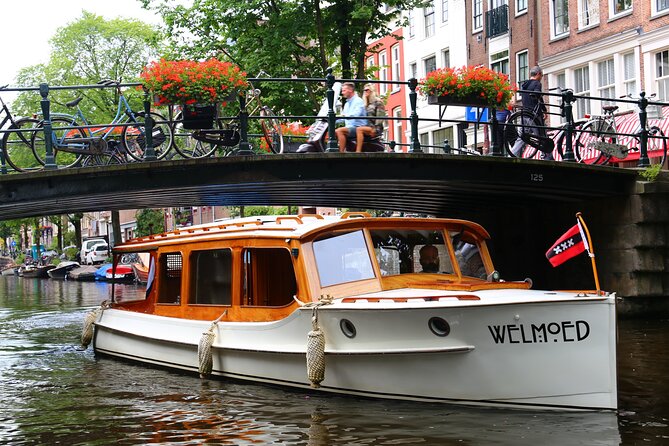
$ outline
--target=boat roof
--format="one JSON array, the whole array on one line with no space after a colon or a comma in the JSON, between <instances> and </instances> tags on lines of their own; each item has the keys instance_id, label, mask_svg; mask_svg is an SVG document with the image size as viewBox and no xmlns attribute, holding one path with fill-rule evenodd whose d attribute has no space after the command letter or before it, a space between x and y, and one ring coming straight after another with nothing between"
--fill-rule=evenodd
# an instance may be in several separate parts
<instances>
[{"instance_id":1,"label":"boat roof","mask_svg":"<svg viewBox=\"0 0 669 446\"><path fill-rule=\"evenodd\" d=\"M437 218L395 217L372 217L366 212L351 212L336 216L324 216L311 214L268 216L258 216L233 219L182 228L167 232L133 239L114 247L114 252L124 252L156 249L160 246L222 239L243 238L267 238L300 239L307 238L316 233L331 229L341 229L365 227L422 227L445 226L454 230L470 232L480 239L490 239L488 232L479 224L466 220Z\"/></svg>"}]
</instances>

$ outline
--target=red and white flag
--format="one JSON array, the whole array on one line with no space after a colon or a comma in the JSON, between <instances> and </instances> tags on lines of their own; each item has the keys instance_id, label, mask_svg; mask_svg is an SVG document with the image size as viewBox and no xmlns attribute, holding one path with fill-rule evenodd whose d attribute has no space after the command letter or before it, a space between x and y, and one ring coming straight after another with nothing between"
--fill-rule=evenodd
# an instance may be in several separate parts
<instances>
[{"instance_id":1,"label":"red and white flag","mask_svg":"<svg viewBox=\"0 0 669 446\"><path fill-rule=\"evenodd\" d=\"M546 252L546 257L554 268L558 266L566 261L587 250L588 254L592 256L584 231L579 220L577 220L577 224L572 227L556 241L552 247Z\"/></svg>"}]
</instances>

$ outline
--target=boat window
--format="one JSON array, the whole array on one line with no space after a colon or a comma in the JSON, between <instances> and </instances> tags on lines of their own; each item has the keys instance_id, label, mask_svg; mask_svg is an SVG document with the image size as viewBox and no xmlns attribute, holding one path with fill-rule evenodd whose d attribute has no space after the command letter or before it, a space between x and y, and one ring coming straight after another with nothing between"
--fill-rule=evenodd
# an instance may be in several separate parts
<instances>
[{"instance_id":1,"label":"boat window","mask_svg":"<svg viewBox=\"0 0 669 446\"><path fill-rule=\"evenodd\" d=\"M382 276L386 276L410 273L418 273L425 272L450 274L454 272L447 247L445 244L442 230L427 229L423 230L413 229L390 229L388 230L374 230L370 231L377 260Z\"/></svg>"},{"instance_id":2,"label":"boat window","mask_svg":"<svg viewBox=\"0 0 669 446\"><path fill-rule=\"evenodd\" d=\"M114 301L119 302L128 302L141 300L145 300L148 296L152 289L153 277L155 277L155 260L150 252L131 252L117 255L119 260L116 273L125 275L128 267L132 272L134 285L119 286L115 287Z\"/></svg>"},{"instance_id":3,"label":"boat window","mask_svg":"<svg viewBox=\"0 0 669 446\"><path fill-rule=\"evenodd\" d=\"M158 303L180 304L181 298L182 262L182 253L165 253L160 256L160 260L159 264L160 272Z\"/></svg>"},{"instance_id":4,"label":"boat window","mask_svg":"<svg viewBox=\"0 0 669 446\"><path fill-rule=\"evenodd\" d=\"M455 256L459 266L462 275L477 278L486 279L487 274L479 248L475 240L470 240L464 235L459 233L451 234L453 247L455 252Z\"/></svg>"},{"instance_id":5,"label":"boat window","mask_svg":"<svg viewBox=\"0 0 669 446\"><path fill-rule=\"evenodd\" d=\"M321 285L323 287L360 280L371 279L375 277L365 238L362 229L354 232L343 234L331 234L316 240L313 244L313 248Z\"/></svg>"},{"instance_id":6,"label":"boat window","mask_svg":"<svg viewBox=\"0 0 669 446\"><path fill-rule=\"evenodd\" d=\"M195 251L190 254L190 280L191 288L190 292L189 303L196 304L221 305L231 305L232 265L232 253L230 249L219 249L217 250Z\"/></svg>"},{"instance_id":7,"label":"boat window","mask_svg":"<svg viewBox=\"0 0 669 446\"><path fill-rule=\"evenodd\" d=\"M242 251L242 278L243 284L242 305L253 306L266 306L275 307L288 305L293 301L293 297L297 292L297 285L291 256L289 250L282 248L249 248Z\"/></svg>"}]
</instances>

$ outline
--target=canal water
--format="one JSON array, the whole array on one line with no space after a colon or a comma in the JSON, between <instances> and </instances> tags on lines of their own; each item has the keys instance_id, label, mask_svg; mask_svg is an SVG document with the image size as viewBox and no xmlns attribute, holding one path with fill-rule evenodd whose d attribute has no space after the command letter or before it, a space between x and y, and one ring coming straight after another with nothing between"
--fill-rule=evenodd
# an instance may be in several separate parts
<instances>
[{"instance_id":1,"label":"canal water","mask_svg":"<svg viewBox=\"0 0 669 446\"><path fill-rule=\"evenodd\" d=\"M196 377L94 356L91 351L77 348L84 315L108 296L108 284L0 277L0 445L216 444L233 445L528 445L669 445L669 320L622 320L619 326L619 411L615 413L566 413L492 409L331 396L238 382L201 380Z\"/></svg>"}]
</instances>

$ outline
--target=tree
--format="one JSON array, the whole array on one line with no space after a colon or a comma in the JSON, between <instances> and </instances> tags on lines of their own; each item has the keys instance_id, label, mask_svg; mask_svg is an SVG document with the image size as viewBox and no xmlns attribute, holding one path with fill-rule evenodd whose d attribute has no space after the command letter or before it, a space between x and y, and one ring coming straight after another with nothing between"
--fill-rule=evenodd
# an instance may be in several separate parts
<instances>
[{"instance_id":1,"label":"tree","mask_svg":"<svg viewBox=\"0 0 669 446\"><path fill-rule=\"evenodd\" d=\"M67 216L69 222L73 225L75 234L75 243L78 250L81 250L82 246L81 220L83 219L83 213L75 213Z\"/></svg>"},{"instance_id":2,"label":"tree","mask_svg":"<svg viewBox=\"0 0 669 446\"><path fill-rule=\"evenodd\" d=\"M133 82L138 81L142 67L157 54L158 38L159 34L153 27L135 19L118 18L107 20L100 16L84 11L79 19L59 29L50 41L52 50L48 63L24 68L18 73L17 84L25 86L35 86L43 82L53 85L89 85L107 79L123 82ZM116 111L118 96L114 89L79 89L76 94L69 90L49 92L53 111L71 111L62 104L73 99L75 94L85 97L81 104L90 122L102 123L111 121ZM32 92L23 92L13 104L16 113L29 115L39 109L40 96ZM128 95L137 97L142 93L133 89L128 91Z\"/></svg>"},{"instance_id":3,"label":"tree","mask_svg":"<svg viewBox=\"0 0 669 446\"><path fill-rule=\"evenodd\" d=\"M227 55L253 76L262 70L275 77L323 77L326 68L334 64L342 77L364 79L366 75L365 61L368 39L375 39L389 34L393 25L399 23L401 11L430 3L423 0L392 0L385 2L374 0L334 0L330 2L278 0L269 1L261 0L194 0L190 7L176 3L172 0L143 0L145 7L156 9L163 17L171 45L171 53L165 56L198 58L223 54ZM304 86L280 83L266 83L263 87L263 96L279 110L290 102L290 113L298 114L313 110L322 99L322 92L317 84L311 83Z\"/></svg>"},{"instance_id":4,"label":"tree","mask_svg":"<svg viewBox=\"0 0 669 446\"><path fill-rule=\"evenodd\" d=\"M137 236L141 237L158 233L161 233L165 231L165 217L162 209L144 209L137 212L136 216L137 228Z\"/></svg>"}]
</instances>

